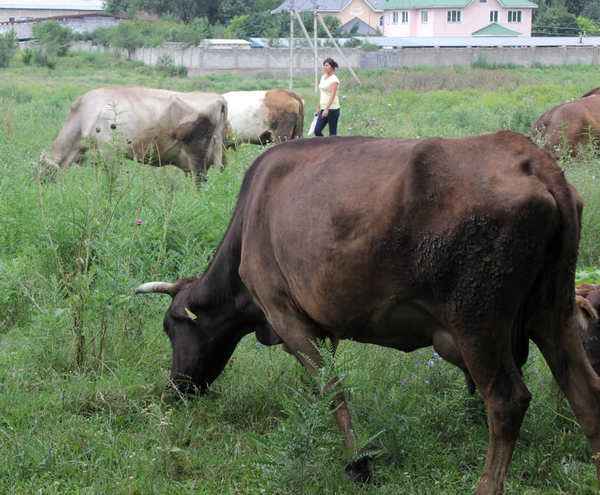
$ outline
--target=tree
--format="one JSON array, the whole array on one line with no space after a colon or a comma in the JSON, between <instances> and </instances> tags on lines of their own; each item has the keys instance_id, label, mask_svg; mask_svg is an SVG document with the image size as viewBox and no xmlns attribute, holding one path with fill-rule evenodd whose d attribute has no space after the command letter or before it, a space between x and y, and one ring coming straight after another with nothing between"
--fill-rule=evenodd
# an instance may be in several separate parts
<instances>
[{"instance_id":1,"label":"tree","mask_svg":"<svg viewBox=\"0 0 600 495\"><path fill-rule=\"evenodd\" d=\"M582 12L582 17L590 20L596 23L596 24L600 24L600 1L592 1L587 4L584 8Z\"/></svg>"},{"instance_id":2,"label":"tree","mask_svg":"<svg viewBox=\"0 0 600 495\"><path fill-rule=\"evenodd\" d=\"M39 46L38 49L39 54L50 60L55 60L56 58L65 56L69 50L72 37L72 33L70 29L62 26L55 20L52 20L34 24L32 31L33 36L38 39Z\"/></svg>"},{"instance_id":3,"label":"tree","mask_svg":"<svg viewBox=\"0 0 600 495\"><path fill-rule=\"evenodd\" d=\"M593 21L589 19L582 17L578 17L577 20L579 28L580 33L584 33L589 36L596 36L600 33L600 29L597 24Z\"/></svg>"},{"instance_id":4,"label":"tree","mask_svg":"<svg viewBox=\"0 0 600 495\"><path fill-rule=\"evenodd\" d=\"M274 9L279 6L282 2L282 0L251 0L247 3L249 3L249 11L252 13L263 13L268 12Z\"/></svg>"},{"instance_id":5,"label":"tree","mask_svg":"<svg viewBox=\"0 0 600 495\"><path fill-rule=\"evenodd\" d=\"M248 2L245 0L221 0L218 6L217 13L217 17L220 22L226 25L235 17L244 15L249 13L248 8Z\"/></svg>"},{"instance_id":6,"label":"tree","mask_svg":"<svg viewBox=\"0 0 600 495\"><path fill-rule=\"evenodd\" d=\"M577 17L582 15L583 10L588 2L587 0L564 0L564 6L567 11Z\"/></svg>"},{"instance_id":7,"label":"tree","mask_svg":"<svg viewBox=\"0 0 600 495\"><path fill-rule=\"evenodd\" d=\"M218 5L214 1L202 0L170 0L168 3L163 0L145 0L149 11L162 15L168 13L185 22L189 22L193 19L201 17L210 17L216 14Z\"/></svg>"},{"instance_id":8,"label":"tree","mask_svg":"<svg viewBox=\"0 0 600 495\"><path fill-rule=\"evenodd\" d=\"M0 68L7 68L16 51L18 46L18 42L15 31L12 29L5 33L0 35Z\"/></svg>"},{"instance_id":9,"label":"tree","mask_svg":"<svg viewBox=\"0 0 600 495\"><path fill-rule=\"evenodd\" d=\"M112 33L111 45L112 45L118 48L122 48L127 50L130 58L134 50L138 47L143 45L143 39L141 34L132 21L120 21L117 25Z\"/></svg>"},{"instance_id":10,"label":"tree","mask_svg":"<svg viewBox=\"0 0 600 495\"><path fill-rule=\"evenodd\" d=\"M225 34L227 38L238 38L243 37L242 31L244 22L248 16L244 15L239 16L235 16L229 23L229 24L225 30Z\"/></svg>"},{"instance_id":11,"label":"tree","mask_svg":"<svg viewBox=\"0 0 600 495\"><path fill-rule=\"evenodd\" d=\"M331 14L327 14L322 17L324 23L327 27L329 31L334 38L339 38L342 33L342 29L341 20L337 17ZM320 38L324 38L329 37L327 33L320 22L318 24L317 36Z\"/></svg>"},{"instance_id":12,"label":"tree","mask_svg":"<svg viewBox=\"0 0 600 495\"><path fill-rule=\"evenodd\" d=\"M269 37L267 33L273 34L272 30L275 26L270 13L266 12L262 13L254 13L247 15L242 24L241 29L240 37L246 38L253 37Z\"/></svg>"},{"instance_id":13,"label":"tree","mask_svg":"<svg viewBox=\"0 0 600 495\"><path fill-rule=\"evenodd\" d=\"M579 29L576 16L566 11L564 7L551 7L536 18L532 25L532 36L575 36L579 34Z\"/></svg>"}]
</instances>

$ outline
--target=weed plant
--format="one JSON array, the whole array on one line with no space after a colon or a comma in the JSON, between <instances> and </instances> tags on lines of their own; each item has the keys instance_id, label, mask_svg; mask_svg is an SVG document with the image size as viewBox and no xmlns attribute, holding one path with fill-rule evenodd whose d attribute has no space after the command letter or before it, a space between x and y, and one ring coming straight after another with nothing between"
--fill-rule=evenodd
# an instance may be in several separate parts
<instances>
[{"instance_id":1,"label":"weed plant","mask_svg":"<svg viewBox=\"0 0 600 495\"><path fill-rule=\"evenodd\" d=\"M166 493L229 494L468 494L473 492L484 463L488 439L486 412L479 393L468 397L463 375L428 348L410 354L344 341L311 388L320 392L336 372L343 375L359 442L377 453L373 465L375 485L359 486L346 482L341 470L351 456L342 446L326 393L305 394L302 368L278 347L263 347L251 335L243 339L226 369L205 396L180 400L165 389L172 351L160 325L170 299L166 295L135 296L132 289L141 283L201 274L212 257L229 222L243 174L264 147L244 146L228 153L228 164L220 174L211 169L200 189L176 167L155 168L127 160L115 151L86 166L73 166L51 178L38 175L39 155L51 147L75 98L96 87L121 84L160 87L182 91L287 88L287 79L245 79L229 75L194 79L164 76L158 71L103 54L73 54L58 60L56 70L36 68L17 60L0 73L0 360L0 494L162 494ZM534 120L547 108L579 96L596 86L600 69L596 66L566 68L502 69L431 69L359 72L364 85L356 86L348 73L341 72L342 113L339 133L392 137L462 136L506 128L528 133ZM587 443L534 345L522 372L534 397L523 425L507 481L507 494L557 493L582 494L597 492L596 476ZM586 201L579 265L580 278L599 276L600 162L593 148L583 150L577 158L561 157L558 161ZM307 101L307 108L317 107L312 77L294 79L294 90Z\"/></svg>"}]
</instances>

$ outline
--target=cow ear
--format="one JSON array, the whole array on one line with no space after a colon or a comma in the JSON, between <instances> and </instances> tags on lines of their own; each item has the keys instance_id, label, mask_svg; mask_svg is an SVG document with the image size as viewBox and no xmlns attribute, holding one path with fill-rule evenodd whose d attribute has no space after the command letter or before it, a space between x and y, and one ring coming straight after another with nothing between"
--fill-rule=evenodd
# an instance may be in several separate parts
<instances>
[{"instance_id":1,"label":"cow ear","mask_svg":"<svg viewBox=\"0 0 600 495\"><path fill-rule=\"evenodd\" d=\"M596 311L590 302L585 298L581 296L577 295L575 299L576 309L578 321L582 328L587 328L588 324L592 321L598 320L598 315Z\"/></svg>"}]
</instances>

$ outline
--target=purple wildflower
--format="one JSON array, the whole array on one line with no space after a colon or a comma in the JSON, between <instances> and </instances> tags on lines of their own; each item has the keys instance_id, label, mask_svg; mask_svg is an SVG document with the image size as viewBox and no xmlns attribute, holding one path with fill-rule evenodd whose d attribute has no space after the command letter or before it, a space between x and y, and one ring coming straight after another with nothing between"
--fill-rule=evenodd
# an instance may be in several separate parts
<instances>
[{"instance_id":1,"label":"purple wildflower","mask_svg":"<svg viewBox=\"0 0 600 495\"><path fill-rule=\"evenodd\" d=\"M143 220L142 220L138 218L137 220L136 218L136 224L140 225L143 224Z\"/></svg>"}]
</instances>

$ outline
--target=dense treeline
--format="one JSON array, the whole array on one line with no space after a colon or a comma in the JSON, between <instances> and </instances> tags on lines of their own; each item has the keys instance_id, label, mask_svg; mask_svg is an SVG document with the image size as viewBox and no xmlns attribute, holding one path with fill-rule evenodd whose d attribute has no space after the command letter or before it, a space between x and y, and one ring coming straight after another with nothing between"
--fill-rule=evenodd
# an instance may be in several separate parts
<instances>
[{"instance_id":1,"label":"dense treeline","mask_svg":"<svg viewBox=\"0 0 600 495\"><path fill-rule=\"evenodd\" d=\"M265 37L285 36L289 29L288 15L276 16L271 15L270 11L280 5L283 0L107 0L106 7L109 12L116 14L126 14L132 18L137 18L143 13L150 13L158 16L163 20L189 23L196 19L203 18L212 28L225 37L233 35L232 31L242 37L260 36ZM600 33L600 0L533 0L539 7L533 11L533 36L574 36L584 32L589 35L596 35Z\"/></svg>"},{"instance_id":2,"label":"dense treeline","mask_svg":"<svg viewBox=\"0 0 600 495\"><path fill-rule=\"evenodd\" d=\"M532 36L576 36L580 34L600 36L600 0L532 0L539 5L533 12Z\"/></svg>"}]
</instances>

